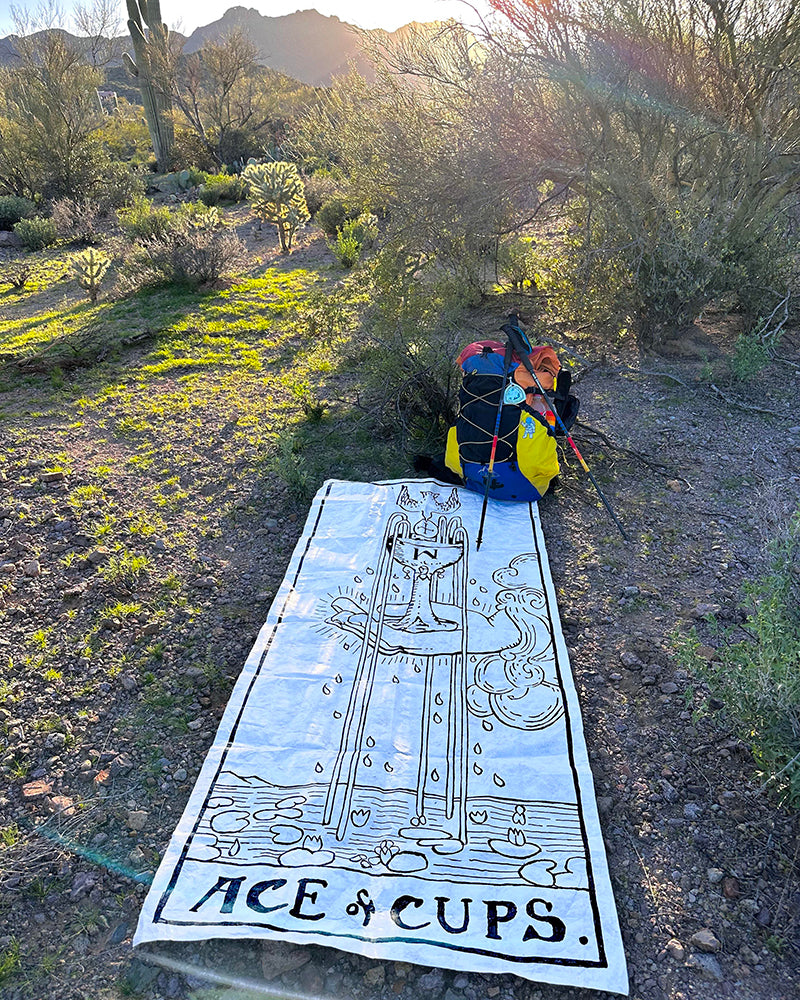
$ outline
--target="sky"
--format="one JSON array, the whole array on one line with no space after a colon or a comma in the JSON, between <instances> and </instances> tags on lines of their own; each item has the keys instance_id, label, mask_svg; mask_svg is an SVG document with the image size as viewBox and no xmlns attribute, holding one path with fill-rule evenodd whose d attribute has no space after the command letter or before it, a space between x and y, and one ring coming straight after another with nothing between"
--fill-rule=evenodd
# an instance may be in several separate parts
<instances>
[{"instance_id":1,"label":"sky","mask_svg":"<svg viewBox=\"0 0 800 1000\"><path fill-rule=\"evenodd\" d=\"M178 28L188 35L197 27L217 20L229 7L240 6L255 9L267 16L282 16L298 10L313 8L326 15L336 15L340 20L368 28L380 27L392 30L411 21L443 20L452 17L469 22L476 19L471 7L484 11L489 7L484 0L472 0L471 5L455 0L382 0L280 0L161 0L162 17L173 28ZM41 0L0 0L0 37L14 31L11 7L35 12ZM61 0L60 5L65 12L67 22L75 0ZM123 32L125 5L124 0L119 0L120 24Z\"/></svg>"}]
</instances>

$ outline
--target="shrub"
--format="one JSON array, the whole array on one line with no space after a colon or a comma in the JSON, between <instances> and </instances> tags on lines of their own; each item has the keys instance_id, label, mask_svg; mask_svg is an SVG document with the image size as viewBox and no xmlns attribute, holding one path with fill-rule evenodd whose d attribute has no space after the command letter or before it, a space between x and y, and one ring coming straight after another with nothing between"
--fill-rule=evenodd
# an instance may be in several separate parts
<instances>
[{"instance_id":1,"label":"shrub","mask_svg":"<svg viewBox=\"0 0 800 1000\"><path fill-rule=\"evenodd\" d=\"M57 239L57 233L55 223L50 219L39 216L28 219L24 219L15 224L14 230L25 248L32 251L40 250L55 243Z\"/></svg>"},{"instance_id":2,"label":"shrub","mask_svg":"<svg viewBox=\"0 0 800 1000\"><path fill-rule=\"evenodd\" d=\"M513 237L506 240L501 244L498 259L498 265L502 274L511 284L513 290L522 291L526 284L536 286L536 273L537 257L533 240L529 237Z\"/></svg>"},{"instance_id":3,"label":"shrub","mask_svg":"<svg viewBox=\"0 0 800 1000\"><path fill-rule=\"evenodd\" d=\"M712 695L723 703L725 711L741 737L750 744L758 767L766 782L774 784L790 805L800 809L800 511L799 507L768 546L768 563L765 575L746 589L750 610L746 625L748 638L736 641L732 631L721 633L720 662L708 663L696 654L698 641L695 633L680 649L694 671L707 685Z\"/></svg>"},{"instance_id":4,"label":"shrub","mask_svg":"<svg viewBox=\"0 0 800 1000\"><path fill-rule=\"evenodd\" d=\"M217 205L224 201L237 202L244 200L245 196L245 184L239 176L224 174L217 174L208 176L200 188L198 196L203 203L209 206Z\"/></svg>"},{"instance_id":5,"label":"shrub","mask_svg":"<svg viewBox=\"0 0 800 1000\"><path fill-rule=\"evenodd\" d=\"M337 233L335 242L329 242L329 246L343 267L348 268L353 267L360 257L361 253L361 246L357 239L351 234L347 235L342 227Z\"/></svg>"},{"instance_id":6,"label":"shrub","mask_svg":"<svg viewBox=\"0 0 800 1000\"><path fill-rule=\"evenodd\" d=\"M378 234L378 221L376 216L369 213L362 213L358 218L346 221L338 231L335 242L329 242L329 246L343 266L349 268L354 266L364 250L369 249L373 246Z\"/></svg>"},{"instance_id":7,"label":"shrub","mask_svg":"<svg viewBox=\"0 0 800 1000\"><path fill-rule=\"evenodd\" d=\"M121 278L124 289L134 291L142 287L178 283L196 286L213 283L244 268L248 261L246 247L236 234L220 224L217 215L209 213L206 218L192 218L187 214L176 214L170 228L161 235L140 241L134 244L126 260Z\"/></svg>"},{"instance_id":8,"label":"shrub","mask_svg":"<svg viewBox=\"0 0 800 1000\"><path fill-rule=\"evenodd\" d=\"M36 213L36 205L29 199L12 195L6 196L0 196L0 230L10 231L20 221L31 217Z\"/></svg>"},{"instance_id":9,"label":"shrub","mask_svg":"<svg viewBox=\"0 0 800 1000\"><path fill-rule=\"evenodd\" d=\"M311 217L315 217L324 204L339 194L339 186L329 172L321 170L303 178L307 206Z\"/></svg>"},{"instance_id":10,"label":"shrub","mask_svg":"<svg viewBox=\"0 0 800 1000\"><path fill-rule=\"evenodd\" d=\"M146 197L142 196L135 199L129 208L122 210L118 213L119 223L128 239L132 241L139 239L150 239L162 236L166 233L170 226L172 216L169 209L165 206L155 207Z\"/></svg>"},{"instance_id":11,"label":"shrub","mask_svg":"<svg viewBox=\"0 0 800 1000\"><path fill-rule=\"evenodd\" d=\"M334 237L339 229L348 221L356 217L359 213L348 208L345 199L339 196L328 199L318 210L314 220L327 235Z\"/></svg>"},{"instance_id":12,"label":"shrub","mask_svg":"<svg viewBox=\"0 0 800 1000\"><path fill-rule=\"evenodd\" d=\"M101 212L98 204L89 198L77 200L69 198L62 198L53 203L51 210L51 218L60 237L66 240L87 243L94 243L98 236L98 224Z\"/></svg>"}]
</instances>

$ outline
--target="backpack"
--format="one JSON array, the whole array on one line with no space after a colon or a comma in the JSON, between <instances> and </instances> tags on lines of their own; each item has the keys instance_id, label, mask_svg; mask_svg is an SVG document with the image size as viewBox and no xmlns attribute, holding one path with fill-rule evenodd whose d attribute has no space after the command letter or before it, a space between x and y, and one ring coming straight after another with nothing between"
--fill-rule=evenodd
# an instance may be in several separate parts
<instances>
[{"instance_id":1,"label":"backpack","mask_svg":"<svg viewBox=\"0 0 800 1000\"><path fill-rule=\"evenodd\" d=\"M448 432L445 462L448 469L463 479L466 488L484 494L501 392L503 403L489 497L496 500L534 502L543 496L559 470L556 435L561 432L554 415L529 374L513 353L508 376L504 381L506 344L488 340L471 343L460 353L457 363L463 372L456 423ZM577 418L579 401L569 393L572 377L561 365L552 347L534 347L529 356L536 375L568 430Z\"/></svg>"}]
</instances>

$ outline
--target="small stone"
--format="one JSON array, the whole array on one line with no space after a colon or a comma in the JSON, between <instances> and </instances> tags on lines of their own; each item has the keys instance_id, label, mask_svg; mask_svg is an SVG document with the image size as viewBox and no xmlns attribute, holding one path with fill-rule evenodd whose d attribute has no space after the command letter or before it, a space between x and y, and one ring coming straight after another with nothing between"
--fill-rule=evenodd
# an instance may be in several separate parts
<instances>
[{"instance_id":1,"label":"small stone","mask_svg":"<svg viewBox=\"0 0 800 1000\"><path fill-rule=\"evenodd\" d=\"M210 575L201 577L193 581L193 586L199 589L205 589L209 590L218 587L218 582L216 578Z\"/></svg>"},{"instance_id":2,"label":"small stone","mask_svg":"<svg viewBox=\"0 0 800 1000\"><path fill-rule=\"evenodd\" d=\"M140 866L146 862L146 857L140 846L138 845L128 854L129 861L136 866Z\"/></svg>"},{"instance_id":3,"label":"small stone","mask_svg":"<svg viewBox=\"0 0 800 1000\"><path fill-rule=\"evenodd\" d=\"M123 689L127 692L131 692L137 689L137 681L132 675L122 675L120 679Z\"/></svg>"},{"instance_id":4,"label":"small stone","mask_svg":"<svg viewBox=\"0 0 800 1000\"><path fill-rule=\"evenodd\" d=\"M49 797L44 801L48 811L60 816L69 817L76 815L77 809L73 799L67 796L59 795Z\"/></svg>"},{"instance_id":5,"label":"small stone","mask_svg":"<svg viewBox=\"0 0 800 1000\"><path fill-rule=\"evenodd\" d=\"M9 574L13 574L16 570L16 566L14 562L10 561L6 561L1 563L0 564L0 573Z\"/></svg>"},{"instance_id":6,"label":"small stone","mask_svg":"<svg viewBox=\"0 0 800 1000\"><path fill-rule=\"evenodd\" d=\"M149 813L145 810L129 810L127 817L127 825L133 830L139 832L143 830L147 824L149 817Z\"/></svg>"},{"instance_id":7,"label":"small stone","mask_svg":"<svg viewBox=\"0 0 800 1000\"><path fill-rule=\"evenodd\" d=\"M707 878L710 884L715 885L720 883L724 876L724 870L717 868L709 868L707 871Z\"/></svg>"},{"instance_id":8,"label":"small stone","mask_svg":"<svg viewBox=\"0 0 800 1000\"><path fill-rule=\"evenodd\" d=\"M598 809L601 816L605 816L609 814L613 808L614 804L614 799L610 796L599 796L597 800Z\"/></svg>"},{"instance_id":9,"label":"small stone","mask_svg":"<svg viewBox=\"0 0 800 1000\"><path fill-rule=\"evenodd\" d=\"M661 788L662 794L665 800L670 803L676 802L679 798L679 794L677 790L670 782L665 779L661 779L659 783Z\"/></svg>"},{"instance_id":10,"label":"small stone","mask_svg":"<svg viewBox=\"0 0 800 1000\"><path fill-rule=\"evenodd\" d=\"M188 773L185 768L181 767L176 770L173 775L174 780L178 782L183 782L187 780Z\"/></svg>"},{"instance_id":11,"label":"small stone","mask_svg":"<svg viewBox=\"0 0 800 1000\"><path fill-rule=\"evenodd\" d=\"M157 539L153 541L152 546L153 550L159 552L166 552L166 545L163 539Z\"/></svg>"},{"instance_id":12,"label":"small stone","mask_svg":"<svg viewBox=\"0 0 800 1000\"><path fill-rule=\"evenodd\" d=\"M385 978L385 971L383 965L376 965L367 970L363 978L364 984L368 986L373 987L384 984Z\"/></svg>"},{"instance_id":13,"label":"small stone","mask_svg":"<svg viewBox=\"0 0 800 1000\"><path fill-rule=\"evenodd\" d=\"M679 691L679 687L677 683L670 681L662 682L659 686L661 692L666 695L674 694Z\"/></svg>"},{"instance_id":14,"label":"small stone","mask_svg":"<svg viewBox=\"0 0 800 1000\"><path fill-rule=\"evenodd\" d=\"M52 783L42 780L37 780L28 783L22 786L22 795L25 800L32 800L42 798L50 794L52 790Z\"/></svg>"},{"instance_id":15,"label":"small stone","mask_svg":"<svg viewBox=\"0 0 800 1000\"><path fill-rule=\"evenodd\" d=\"M201 728L203 723L201 719L196 719L187 723L187 728L191 731L196 732Z\"/></svg>"},{"instance_id":16,"label":"small stone","mask_svg":"<svg viewBox=\"0 0 800 1000\"><path fill-rule=\"evenodd\" d=\"M695 948L702 952L709 953L714 953L720 951L722 946L720 941L710 929L706 928L702 928L690 937L690 944Z\"/></svg>"},{"instance_id":17,"label":"small stone","mask_svg":"<svg viewBox=\"0 0 800 1000\"><path fill-rule=\"evenodd\" d=\"M696 618L702 618L709 615L718 615L721 610L721 606L719 604L711 603L698 603L692 611L692 616Z\"/></svg>"},{"instance_id":18,"label":"small stone","mask_svg":"<svg viewBox=\"0 0 800 1000\"><path fill-rule=\"evenodd\" d=\"M26 576L33 577L38 577L41 572L41 565L37 559L31 559L33 560L28 560L23 563L23 571Z\"/></svg>"},{"instance_id":19,"label":"small stone","mask_svg":"<svg viewBox=\"0 0 800 1000\"><path fill-rule=\"evenodd\" d=\"M666 483L667 488L674 492L679 493L682 491L682 486L679 480L667 480Z\"/></svg>"},{"instance_id":20,"label":"small stone","mask_svg":"<svg viewBox=\"0 0 800 1000\"><path fill-rule=\"evenodd\" d=\"M741 896L741 888L738 879L732 876L728 876L722 879L722 890L723 894L726 899L735 900Z\"/></svg>"},{"instance_id":21,"label":"small stone","mask_svg":"<svg viewBox=\"0 0 800 1000\"><path fill-rule=\"evenodd\" d=\"M666 946L666 950L667 954L676 961L683 962L685 958L685 949L682 943L677 939L672 937Z\"/></svg>"},{"instance_id":22,"label":"small stone","mask_svg":"<svg viewBox=\"0 0 800 1000\"><path fill-rule=\"evenodd\" d=\"M131 757L126 751L115 756L111 761L109 765L109 770L112 776L116 776L120 774L125 774L133 769L134 763Z\"/></svg>"},{"instance_id":23,"label":"small stone","mask_svg":"<svg viewBox=\"0 0 800 1000\"><path fill-rule=\"evenodd\" d=\"M692 954L686 962L687 967L696 969L706 977L720 983L724 977L719 963L716 958L709 954Z\"/></svg>"},{"instance_id":24,"label":"small stone","mask_svg":"<svg viewBox=\"0 0 800 1000\"><path fill-rule=\"evenodd\" d=\"M95 566L103 564L108 560L110 553L107 548L100 546L87 555L87 559L90 564Z\"/></svg>"},{"instance_id":25,"label":"small stone","mask_svg":"<svg viewBox=\"0 0 800 1000\"><path fill-rule=\"evenodd\" d=\"M760 927L764 928L768 926L772 923L772 913L768 907L762 907L755 916L756 922Z\"/></svg>"},{"instance_id":26,"label":"small stone","mask_svg":"<svg viewBox=\"0 0 800 1000\"><path fill-rule=\"evenodd\" d=\"M623 651L620 655L620 660L625 667L631 670L637 670L642 668L643 664L640 658L633 651Z\"/></svg>"},{"instance_id":27,"label":"small stone","mask_svg":"<svg viewBox=\"0 0 800 1000\"><path fill-rule=\"evenodd\" d=\"M638 586L625 586L623 589L624 596L628 597L632 597L640 595L640 591Z\"/></svg>"},{"instance_id":28,"label":"small stone","mask_svg":"<svg viewBox=\"0 0 800 1000\"><path fill-rule=\"evenodd\" d=\"M98 878L95 873L83 871L76 874L72 882L70 892L70 901L74 902L86 896L98 884Z\"/></svg>"},{"instance_id":29,"label":"small stone","mask_svg":"<svg viewBox=\"0 0 800 1000\"><path fill-rule=\"evenodd\" d=\"M312 959L309 950L299 946L279 941L263 941L262 946L261 966L264 979L270 981L284 974L298 970L307 964Z\"/></svg>"},{"instance_id":30,"label":"small stone","mask_svg":"<svg viewBox=\"0 0 800 1000\"><path fill-rule=\"evenodd\" d=\"M44 483L51 483L64 481L65 475L63 471L54 471L52 472L40 472L39 477L40 481Z\"/></svg>"},{"instance_id":31,"label":"small stone","mask_svg":"<svg viewBox=\"0 0 800 1000\"><path fill-rule=\"evenodd\" d=\"M696 655L707 662L715 661L719 659L719 654L716 648L705 645L700 645L695 649Z\"/></svg>"},{"instance_id":32,"label":"small stone","mask_svg":"<svg viewBox=\"0 0 800 1000\"><path fill-rule=\"evenodd\" d=\"M703 812L703 808L696 802L687 802L683 808L683 814L685 818L691 821L698 819Z\"/></svg>"}]
</instances>

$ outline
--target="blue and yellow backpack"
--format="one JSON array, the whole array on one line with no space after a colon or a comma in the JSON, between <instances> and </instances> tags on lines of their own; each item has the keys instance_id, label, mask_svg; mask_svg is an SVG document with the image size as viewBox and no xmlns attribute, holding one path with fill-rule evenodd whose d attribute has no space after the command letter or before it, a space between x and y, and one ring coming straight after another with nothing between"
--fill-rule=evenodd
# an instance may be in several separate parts
<instances>
[{"instance_id":1,"label":"blue and yellow backpack","mask_svg":"<svg viewBox=\"0 0 800 1000\"><path fill-rule=\"evenodd\" d=\"M504 375L506 345L488 339L470 344L460 353L457 363L463 372L456 423L449 430L444 461L447 469L461 479L467 488L484 494L492 444L500 399L503 392L503 404L489 496L496 500L534 502L542 497L559 471L556 437L556 418L516 354L512 354L508 375ZM561 365L552 347L534 347L529 357L541 385L552 401L568 430L577 418L579 401L569 393L572 377Z\"/></svg>"}]
</instances>

